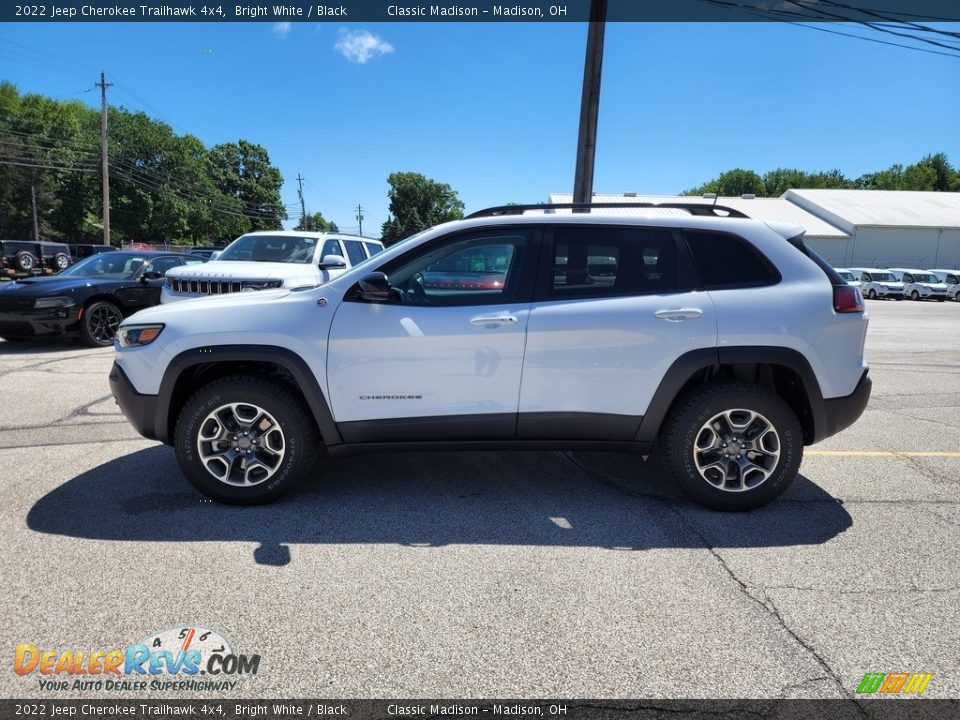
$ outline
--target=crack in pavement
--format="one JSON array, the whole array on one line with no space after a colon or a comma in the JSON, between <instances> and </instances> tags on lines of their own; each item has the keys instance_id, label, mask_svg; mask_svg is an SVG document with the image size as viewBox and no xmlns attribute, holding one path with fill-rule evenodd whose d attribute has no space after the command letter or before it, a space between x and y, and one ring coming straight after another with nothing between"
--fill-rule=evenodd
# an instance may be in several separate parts
<instances>
[{"instance_id":1,"label":"crack in pavement","mask_svg":"<svg viewBox=\"0 0 960 720\"><path fill-rule=\"evenodd\" d=\"M825 676L817 676L819 677L808 678L796 683L791 683L780 689L779 698L786 699L789 697L788 693L792 690L798 690L812 683L825 680L829 682L832 678Z\"/></svg>"},{"instance_id":2,"label":"crack in pavement","mask_svg":"<svg viewBox=\"0 0 960 720\"><path fill-rule=\"evenodd\" d=\"M39 425L17 426L11 426L0 428L0 432L42 429L49 429L53 427L79 427L106 424L119 424L127 421L112 421L93 423L79 423L65 424L72 420L85 417L108 417L112 415L122 416L122 412L95 414L89 412L91 408L112 398L112 394L108 394L94 400L76 407L63 416L50 422Z\"/></svg>"},{"instance_id":3,"label":"crack in pavement","mask_svg":"<svg viewBox=\"0 0 960 720\"><path fill-rule=\"evenodd\" d=\"M5 445L0 445L0 451L16 449L49 448L65 447L74 445L95 444L105 444L123 442L133 442L142 441L147 443L160 445L156 441L152 441L135 434L128 437L88 440L78 440L65 442L55 443L21 444Z\"/></svg>"},{"instance_id":4,"label":"crack in pavement","mask_svg":"<svg viewBox=\"0 0 960 720\"><path fill-rule=\"evenodd\" d=\"M891 588L838 589L832 586L827 587L781 585L762 585L762 589L766 591L787 590L814 592L828 592L840 595L853 595L887 593L898 594L947 593L960 591L960 586L944 588L932 588L926 589L911 585L909 587Z\"/></svg>"},{"instance_id":5,"label":"crack in pavement","mask_svg":"<svg viewBox=\"0 0 960 720\"><path fill-rule=\"evenodd\" d=\"M838 674L833 670L822 655L808 642L789 626L779 609L761 588L749 584L739 578L720 553L713 546L697 526L680 510L680 503L676 500L646 493L636 493L623 487L610 477L583 466L567 450L558 453L575 467L589 477L628 496L656 500L664 504L713 557L727 575L739 586L741 593L759 607L778 624L780 628L804 649L807 653L828 676L838 691L847 699L854 700L854 697ZM862 716L867 717L867 712L856 702L855 704Z\"/></svg>"}]
</instances>

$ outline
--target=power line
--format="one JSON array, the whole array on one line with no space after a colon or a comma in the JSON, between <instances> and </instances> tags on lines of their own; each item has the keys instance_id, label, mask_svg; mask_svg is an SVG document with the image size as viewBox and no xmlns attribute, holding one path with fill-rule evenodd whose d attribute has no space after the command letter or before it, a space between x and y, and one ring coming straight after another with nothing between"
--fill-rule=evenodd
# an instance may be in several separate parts
<instances>
[{"instance_id":1,"label":"power line","mask_svg":"<svg viewBox=\"0 0 960 720\"><path fill-rule=\"evenodd\" d=\"M875 43L921 52L955 58L960 58L960 48L906 33L898 33L875 26L880 24L861 21L829 11L814 11L810 5L792 0L783 1L798 7L806 12L801 12L779 9L763 9L732 0L699 0L705 4L737 11L767 20L775 20L799 27ZM840 20L859 25L875 32L886 32L923 43L933 44L953 52L946 52L908 45L825 28L784 18L799 18L805 20L825 20L833 22ZM893 23L903 25L897 21L892 19Z\"/></svg>"},{"instance_id":2,"label":"power line","mask_svg":"<svg viewBox=\"0 0 960 720\"><path fill-rule=\"evenodd\" d=\"M826 11L819 11L824 15L831 19L852 22L865 26L878 31L914 40L950 50L954 49L953 47L931 39L915 36L908 33L901 33L882 27L875 27L870 23L837 13ZM837 7L852 9L859 12L865 11L836 3L828 1L820 4L826 4ZM802 8L809 7L796 0L784 0L782 1ZM872 12L868 12L864 13L878 17L883 17Z\"/></svg>"},{"instance_id":3,"label":"power line","mask_svg":"<svg viewBox=\"0 0 960 720\"><path fill-rule=\"evenodd\" d=\"M36 168L47 169L70 172L81 172L94 173L99 171L95 168L71 167L51 165L46 165L26 163L10 161L4 159L0 159L0 165L9 165Z\"/></svg>"}]
</instances>

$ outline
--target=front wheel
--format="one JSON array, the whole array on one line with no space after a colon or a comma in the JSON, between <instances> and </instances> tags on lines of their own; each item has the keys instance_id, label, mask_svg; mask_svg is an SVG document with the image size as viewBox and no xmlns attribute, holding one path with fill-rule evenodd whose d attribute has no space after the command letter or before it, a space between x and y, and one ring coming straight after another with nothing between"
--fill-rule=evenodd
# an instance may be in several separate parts
<instances>
[{"instance_id":1,"label":"front wheel","mask_svg":"<svg viewBox=\"0 0 960 720\"><path fill-rule=\"evenodd\" d=\"M729 511L746 511L765 505L783 493L798 473L803 451L802 431L795 413L779 396L761 386L735 381L724 381L702 388L680 400L667 419L661 439L662 461L684 491L700 503L714 509Z\"/></svg>"},{"instance_id":2,"label":"front wheel","mask_svg":"<svg viewBox=\"0 0 960 720\"><path fill-rule=\"evenodd\" d=\"M920 297L918 291L914 290L911 294L911 299L914 301L919 301Z\"/></svg>"},{"instance_id":3,"label":"front wheel","mask_svg":"<svg viewBox=\"0 0 960 720\"><path fill-rule=\"evenodd\" d=\"M119 326L123 318L122 314L118 307L109 301L100 301L92 304L87 308L80 322L80 338L84 344L94 347L105 347L112 344Z\"/></svg>"},{"instance_id":4,"label":"front wheel","mask_svg":"<svg viewBox=\"0 0 960 720\"><path fill-rule=\"evenodd\" d=\"M201 388L187 401L179 415L175 432L175 446L178 462L185 476L200 492L221 503L240 505L253 505L271 502L290 490L308 475L323 444L314 419L300 397L286 385L265 377L253 375L234 375L219 379Z\"/></svg>"},{"instance_id":5,"label":"front wheel","mask_svg":"<svg viewBox=\"0 0 960 720\"><path fill-rule=\"evenodd\" d=\"M877 294L875 290L874 289L870 289L867 295L868 299L874 300L877 298Z\"/></svg>"}]
</instances>

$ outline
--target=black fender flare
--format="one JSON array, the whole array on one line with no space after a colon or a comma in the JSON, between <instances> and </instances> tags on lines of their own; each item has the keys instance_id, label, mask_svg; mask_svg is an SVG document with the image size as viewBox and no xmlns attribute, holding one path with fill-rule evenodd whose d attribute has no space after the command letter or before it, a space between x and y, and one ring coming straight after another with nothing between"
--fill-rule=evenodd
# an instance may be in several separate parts
<instances>
[{"instance_id":1,"label":"black fender flare","mask_svg":"<svg viewBox=\"0 0 960 720\"><path fill-rule=\"evenodd\" d=\"M184 372L190 367L221 362L263 362L276 364L288 372L296 383L316 421L326 445L336 445L342 442L341 438L328 403L316 378L303 358L287 348L264 345L223 345L194 348L183 352L174 357L165 370L157 397L156 420L157 439L170 446L173 442L170 421L170 409L177 383Z\"/></svg>"},{"instance_id":2,"label":"black fender flare","mask_svg":"<svg viewBox=\"0 0 960 720\"><path fill-rule=\"evenodd\" d=\"M817 442L832 434L827 419L827 412L820 385L807 359L798 351L788 348L773 346L728 346L692 350L678 357L666 372L645 413L635 438L637 442L653 443L672 405L688 380L697 372L721 365L752 364L780 365L789 368L800 378L810 409L813 428L811 442Z\"/></svg>"}]
</instances>

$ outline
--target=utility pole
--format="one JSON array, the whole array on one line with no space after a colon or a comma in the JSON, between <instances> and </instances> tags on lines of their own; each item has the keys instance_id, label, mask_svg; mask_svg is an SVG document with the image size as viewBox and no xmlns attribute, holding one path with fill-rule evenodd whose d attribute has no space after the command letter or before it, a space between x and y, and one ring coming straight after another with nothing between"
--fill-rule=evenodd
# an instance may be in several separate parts
<instances>
[{"instance_id":1,"label":"utility pole","mask_svg":"<svg viewBox=\"0 0 960 720\"><path fill-rule=\"evenodd\" d=\"M358 204L357 209L356 217L358 221L359 225L359 235L361 236L363 235L362 230L362 225L363 219L362 208L360 204Z\"/></svg>"},{"instance_id":2,"label":"utility pole","mask_svg":"<svg viewBox=\"0 0 960 720\"><path fill-rule=\"evenodd\" d=\"M101 137L103 216L103 245L110 245L110 209L108 155L107 137L108 131L107 88L113 84L105 82L105 73L101 72L100 82L95 84L101 88L102 109L101 114Z\"/></svg>"},{"instance_id":3,"label":"utility pole","mask_svg":"<svg viewBox=\"0 0 960 720\"><path fill-rule=\"evenodd\" d=\"M575 203L590 202L592 198L598 112L605 26L607 10L607 0L591 0L590 14L585 61L576 162L573 199Z\"/></svg>"},{"instance_id":4,"label":"utility pole","mask_svg":"<svg viewBox=\"0 0 960 720\"><path fill-rule=\"evenodd\" d=\"M34 183L31 183L31 197L32 203L33 225L33 239L36 243L40 240L39 236L37 210L35 188Z\"/></svg>"},{"instance_id":5,"label":"utility pole","mask_svg":"<svg viewBox=\"0 0 960 720\"><path fill-rule=\"evenodd\" d=\"M301 218L301 224L304 230L310 230L307 226L306 214L305 207L305 202L302 187L302 181L303 179L298 171L297 181L298 180L299 191L298 190L302 213Z\"/></svg>"}]
</instances>

